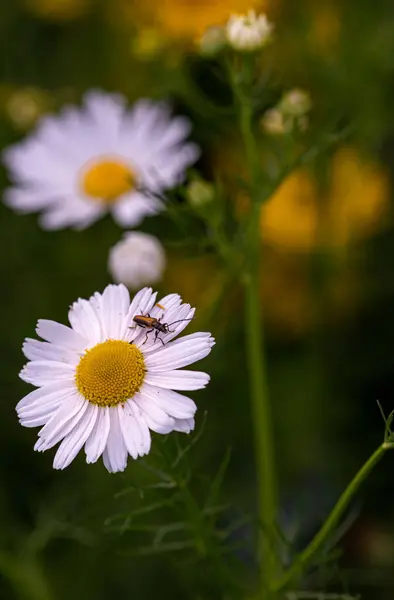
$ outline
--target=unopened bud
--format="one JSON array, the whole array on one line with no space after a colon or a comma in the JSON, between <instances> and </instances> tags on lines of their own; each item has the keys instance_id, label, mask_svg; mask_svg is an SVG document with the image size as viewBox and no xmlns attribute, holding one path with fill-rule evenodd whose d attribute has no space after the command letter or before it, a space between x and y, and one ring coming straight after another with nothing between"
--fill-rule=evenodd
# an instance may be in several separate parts
<instances>
[{"instance_id":1,"label":"unopened bud","mask_svg":"<svg viewBox=\"0 0 394 600\"><path fill-rule=\"evenodd\" d=\"M294 89L284 94L279 104L279 110L283 112L283 114L295 117L299 117L303 116L309 112L311 108L312 104L311 99L309 93L301 89Z\"/></svg>"},{"instance_id":2,"label":"unopened bud","mask_svg":"<svg viewBox=\"0 0 394 600\"><path fill-rule=\"evenodd\" d=\"M198 208L205 206L213 201L215 194L215 190L212 184L202 179L194 179L188 186L186 190L186 196L189 202L193 207Z\"/></svg>"}]
</instances>

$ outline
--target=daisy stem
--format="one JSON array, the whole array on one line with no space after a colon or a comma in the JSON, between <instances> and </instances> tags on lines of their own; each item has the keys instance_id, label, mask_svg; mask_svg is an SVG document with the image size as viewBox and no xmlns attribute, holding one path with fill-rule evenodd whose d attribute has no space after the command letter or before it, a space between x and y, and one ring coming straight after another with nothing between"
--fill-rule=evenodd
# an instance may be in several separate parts
<instances>
[{"instance_id":1,"label":"daisy stem","mask_svg":"<svg viewBox=\"0 0 394 600\"><path fill-rule=\"evenodd\" d=\"M273 546L274 528L276 519L277 503L277 486L275 468L271 412L268 393L266 363L264 352L264 343L261 319L261 306L259 296L259 272L260 238L258 237L249 262L249 271L246 275L244 282L245 288L245 327L247 350L247 356L250 385L251 401L258 486L258 509L260 526L259 533L259 550L261 585L262 598L266 598L267 584L274 579L276 572L276 556ZM259 234L259 218L256 214L254 219L257 231L254 235L254 241Z\"/></svg>"},{"instance_id":2,"label":"daisy stem","mask_svg":"<svg viewBox=\"0 0 394 600\"><path fill-rule=\"evenodd\" d=\"M294 584L310 565L316 555L322 548L329 537L336 527L355 494L363 482L383 456L387 450L394 448L393 442L385 442L377 448L377 449L368 459L356 474L342 494L321 528L304 551L299 556L292 565L286 572L272 587L272 592L277 593L288 586L290 584Z\"/></svg>"},{"instance_id":3,"label":"daisy stem","mask_svg":"<svg viewBox=\"0 0 394 600\"><path fill-rule=\"evenodd\" d=\"M239 110L240 128L244 144L249 171L252 207L245 242L245 255L246 269L243 279L245 290L245 326L247 359L250 382L251 403L258 486L258 511L260 524L258 546L260 569L260 598L267 600L269 585L277 575L277 558L274 546L276 514L277 510L277 487L271 412L268 392L266 363L260 299L260 263L262 250L260 228L260 215L261 175L258 150L253 129L253 112L251 95L240 88L237 95ZM252 89L253 67L252 63L247 63L245 72L246 88Z\"/></svg>"}]
</instances>

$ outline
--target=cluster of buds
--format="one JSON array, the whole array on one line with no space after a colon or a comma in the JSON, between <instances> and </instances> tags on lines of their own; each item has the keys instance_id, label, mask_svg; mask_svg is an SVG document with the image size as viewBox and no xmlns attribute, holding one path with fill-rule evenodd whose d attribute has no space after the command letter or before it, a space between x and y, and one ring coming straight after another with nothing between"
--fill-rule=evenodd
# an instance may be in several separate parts
<instances>
[{"instance_id":1,"label":"cluster of buds","mask_svg":"<svg viewBox=\"0 0 394 600\"><path fill-rule=\"evenodd\" d=\"M265 113L262 120L262 127L268 133L274 135L281 135L293 132L294 130L305 131L309 125L308 114L312 105L310 95L305 91L301 89L294 89L285 93L277 105Z\"/></svg>"}]
</instances>

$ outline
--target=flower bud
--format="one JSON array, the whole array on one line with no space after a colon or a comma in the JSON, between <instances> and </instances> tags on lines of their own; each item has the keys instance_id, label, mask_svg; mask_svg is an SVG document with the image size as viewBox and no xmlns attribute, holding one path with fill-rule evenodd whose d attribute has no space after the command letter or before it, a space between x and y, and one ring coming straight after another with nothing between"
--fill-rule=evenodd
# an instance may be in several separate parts
<instances>
[{"instance_id":1,"label":"flower bud","mask_svg":"<svg viewBox=\"0 0 394 600\"><path fill-rule=\"evenodd\" d=\"M301 117L310 111L312 104L311 99L309 93L301 89L294 88L296 89L291 90L284 94L280 102L279 107L283 114L295 117Z\"/></svg>"},{"instance_id":2,"label":"flower bud","mask_svg":"<svg viewBox=\"0 0 394 600\"><path fill-rule=\"evenodd\" d=\"M195 208L199 208L204 206L212 202L216 193L212 184L202 179L194 179L188 186L186 190L186 196L190 205L191 205Z\"/></svg>"},{"instance_id":3,"label":"flower bud","mask_svg":"<svg viewBox=\"0 0 394 600\"><path fill-rule=\"evenodd\" d=\"M108 264L108 269L114 281L118 283L122 283L132 289L136 289L153 284L161 280L165 267L166 262L165 251L159 240L154 236L141 232L134 231L125 233L122 239L112 247L109 253Z\"/></svg>"}]
</instances>

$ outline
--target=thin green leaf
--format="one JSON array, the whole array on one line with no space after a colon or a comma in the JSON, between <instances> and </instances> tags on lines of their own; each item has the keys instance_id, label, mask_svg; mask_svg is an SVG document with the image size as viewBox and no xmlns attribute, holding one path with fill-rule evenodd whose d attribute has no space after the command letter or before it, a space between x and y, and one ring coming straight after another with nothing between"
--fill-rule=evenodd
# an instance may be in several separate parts
<instances>
[{"instance_id":1,"label":"thin green leaf","mask_svg":"<svg viewBox=\"0 0 394 600\"><path fill-rule=\"evenodd\" d=\"M203 420L201 424L198 432L192 437L190 442L182 449L180 449L178 454L171 466L172 469L176 468L184 457L198 441L200 439L204 432L207 419L207 411L205 411L203 415Z\"/></svg>"},{"instance_id":2,"label":"thin green leaf","mask_svg":"<svg viewBox=\"0 0 394 600\"><path fill-rule=\"evenodd\" d=\"M165 507L172 506L175 502L175 496L170 499L157 501L147 505L145 505L130 512L124 512L107 518L104 522L104 526L110 526L115 524L117 519L133 519L133 518L148 514L157 510L159 510Z\"/></svg>"},{"instance_id":3,"label":"thin green leaf","mask_svg":"<svg viewBox=\"0 0 394 600\"><path fill-rule=\"evenodd\" d=\"M176 522L164 525L160 527L157 531L156 535L153 540L153 546L158 547L162 543L164 539L168 534L187 529L188 525L186 522L182 521L180 522Z\"/></svg>"},{"instance_id":4,"label":"thin green leaf","mask_svg":"<svg viewBox=\"0 0 394 600\"><path fill-rule=\"evenodd\" d=\"M180 551L194 548L195 544L194 540L188 540L184 541L179 541L169 542L161 545L157 547L149 546L141 547L133 551L121 554L128 556L149 556L153 555Z\"/></svg>"},{"instance_id":5,"label":"thin green leaf","mask_svg":"<svg viewBox=\"0 0 394 600\"><path fill-rule=\"evenodd\" d=\"M213 480L208 493L205 504L206 508L216 503L219 497L220 491L224 478L226 472L231 458L231 448L229 447L226 451L221 462L218 470Z\"/></svg>"}]
</instances>

